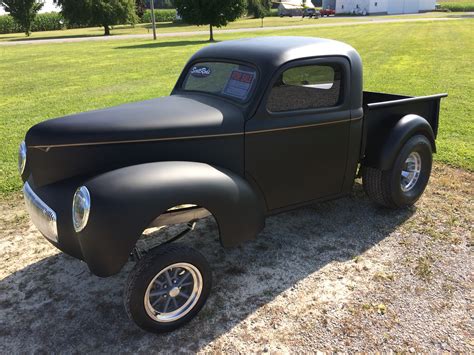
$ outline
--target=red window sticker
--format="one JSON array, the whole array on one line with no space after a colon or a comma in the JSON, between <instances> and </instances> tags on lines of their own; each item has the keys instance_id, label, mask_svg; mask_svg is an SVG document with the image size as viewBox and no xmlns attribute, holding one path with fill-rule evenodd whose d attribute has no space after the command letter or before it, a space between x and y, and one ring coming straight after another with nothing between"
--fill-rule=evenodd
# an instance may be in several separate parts
<instances>
[{"instance_id":1,"label":"red window sticker","mask_svg":"<svg viewBox=\"0 0 474 355\"><path fill-rule=\"evenodd\" d=\"M252 87L253 82L255 78L255 72L247 72L236 69L233 70L225 87L223 91L223 94L237 98L241 100L246 100L250 91Z\"/></svg>"}]
</instances>

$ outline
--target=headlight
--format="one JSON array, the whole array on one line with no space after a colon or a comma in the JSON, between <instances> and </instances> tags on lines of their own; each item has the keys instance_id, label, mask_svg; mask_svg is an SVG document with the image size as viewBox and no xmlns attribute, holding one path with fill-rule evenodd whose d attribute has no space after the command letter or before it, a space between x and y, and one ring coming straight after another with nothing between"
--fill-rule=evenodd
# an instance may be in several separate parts
<instances>
[{"instance_id":1,"label":"headlight","mask_svg":"<svg viewBox=\"0 0 474 355\"><path fill-rule=\"evenodd\" d=\"M85 186L80 186L76 191L73 198L72 214L73 224L75 231L78 232L82 231L86 225L88 221L90 211L91 203L90 194L88 190Z\"/></svg>"},{"instance_id":2,"label":"headlight","mask_svg":"<svg viewBox=\"0 0 474 355\"><path fill-rule=\"evenodd\" d=\"M18 157L18 168L20 175L22 175L25 169L26 164L26 160L27 150L25 142L24 141L20 144L19 148Z\"/></svg>"}]
</instances>

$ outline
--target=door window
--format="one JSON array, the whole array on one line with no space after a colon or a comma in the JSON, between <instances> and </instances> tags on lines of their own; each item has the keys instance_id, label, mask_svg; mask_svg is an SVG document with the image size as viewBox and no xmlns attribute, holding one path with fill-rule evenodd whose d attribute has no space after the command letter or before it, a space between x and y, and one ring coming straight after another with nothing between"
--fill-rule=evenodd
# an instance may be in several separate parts
<instances>
[{"instance_id":1,"label":"door window","mask_svg":"<svg viewBox=\"0 0 474 355\"><path fill-rule=\"evenodd\" d=\"M272 87L269 98L267 102L267 109L271 112L280 112L323 108L337 106L340 102L342 90L342 68L337 65L328 65L308 65L290 68L283 72Z\"/></svg>"}]
</instances>

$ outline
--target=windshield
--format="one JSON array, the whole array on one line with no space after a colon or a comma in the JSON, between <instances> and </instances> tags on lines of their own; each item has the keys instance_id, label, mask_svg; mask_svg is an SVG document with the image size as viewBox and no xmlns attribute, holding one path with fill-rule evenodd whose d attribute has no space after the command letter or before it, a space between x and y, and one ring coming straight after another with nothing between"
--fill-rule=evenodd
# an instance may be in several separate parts
<instances>
[{"instance_id":1,"label":"windshield","mask_svg":"<svg viewBox=\"0 0 474 355\"><path fill-rule=\"evenodd\" d=\"M233 99L244 103L249 97L251 91L256 84L256 70L251 67L234 63L218 62L201 62L193 65L189 70L181 88L187 91L196 91L209 93Z\"/></svg>"}]
</instances>

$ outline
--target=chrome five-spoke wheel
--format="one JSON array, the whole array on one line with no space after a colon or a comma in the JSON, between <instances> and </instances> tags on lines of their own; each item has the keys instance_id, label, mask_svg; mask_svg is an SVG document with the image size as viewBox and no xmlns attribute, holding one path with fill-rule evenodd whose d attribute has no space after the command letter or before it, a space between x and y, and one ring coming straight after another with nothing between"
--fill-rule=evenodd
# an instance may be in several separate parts
<instances>
[{"instance_id":1,"label":"chrome five-spoke wheel","mask_svg":"<svg viewBox=\"0 0 474 355\"><path fill-rule=\"evenodd\" d=\"M410 191L416 184L420 176L421 168L421 155L417 152L411 152L405 161L401 173L401 178L400 182L402 191L405 192Z\"/></svg>"},{"instance_id":2,"label":"chrome five-spoke wheel","mask_svg":"<svg viewBox=\"0 0 474 355\"><path fill-rule=\"evenodd\" d=\"M145 294L144 303L147 314L152 318L160 322L170 322L178 320L188 313L196 304L201 294L203 285L202 275L196 267L188 263L176 263L161 271L153 278L148 287Z\"/></svg>"},{"instance_id":3,"label":"chrome five-spoke wheel","mask_svg":"<svg viewBox=\"0 0 474 355\"><path fill-rule=\"evenodd\" d=\"M212 281L212 276L210 267L203 255L196 250L178 243L161 245L152 249L136 264L129 277L124 297L125 308L130 318L140 327L146 330L158 333L168 332L180 327L191 320L200 310L204 305L210 293Z\"/></svg>"},{"instance_id":4,"label":"chrome five-spoke wheel","mask_svg":"<svg viewBox=\"0 0 474 355\"><path fill-rule=\"evenodd\" d=\"M389 169L382 169L375 166L363 166L362 173L362 177L365 191L371 199L381 205L391 208L401 208L411 206L421 197L428 183L431 174L433 145L426 136L418 134L412 137L402 146Z\"/></svg>"}]
</instances>

